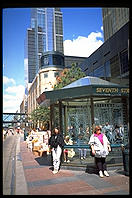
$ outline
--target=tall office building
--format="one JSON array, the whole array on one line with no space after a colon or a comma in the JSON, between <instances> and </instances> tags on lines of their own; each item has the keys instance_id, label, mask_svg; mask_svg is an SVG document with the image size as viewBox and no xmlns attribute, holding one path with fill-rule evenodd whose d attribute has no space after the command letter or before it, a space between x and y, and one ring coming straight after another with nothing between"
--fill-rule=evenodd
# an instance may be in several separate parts
<instances>
[{"instance_id":1,"label":"tall office building","mask_svg":"<svg viewBox=\"0 0 132 198\"><path fill-rule=\"evenodd\" d=\"M129 21L129 8L116 8L110 7L112 8L102 8L103 23L104 37L104 41L106 41L108 39L122 27Z\"/></svg>"},{"instance_id":2,"label":"tall office building","mask_svg":"<svg viewBox=\"0 0 132 198\"><path fill-rule=\"evenodd\" d=\"M43 91L47 91L52 90L56 81L56 76L59 76L64 67L70 68L73 63L79 66L81 62L87 58L82 57L64 56L63 51L63 30L62 13L60 8L31 8L31 26L27 30L27 35L25 41L25 56L24 60L25 74L25 97L24 95L25 112L31 113L37 106L36 99Z\"/></svg>"},{"instance_id":3,"label":"tall office building","mask_svg":"<svg viewBox=\"0 0 132 198\"><path fill-rule=\"evenodd\" d=\"M55 51L63 53L63 32L62 17L62 13L60 9L61 8L32 8L31 11L31 27L27 29L27 34L25 42L25 57L24 61L25 67L25 81L28 83L32 83L32 82L39 70L40 57L41 57L44 52L53 51Z\"/></svg>"}]
</instances>

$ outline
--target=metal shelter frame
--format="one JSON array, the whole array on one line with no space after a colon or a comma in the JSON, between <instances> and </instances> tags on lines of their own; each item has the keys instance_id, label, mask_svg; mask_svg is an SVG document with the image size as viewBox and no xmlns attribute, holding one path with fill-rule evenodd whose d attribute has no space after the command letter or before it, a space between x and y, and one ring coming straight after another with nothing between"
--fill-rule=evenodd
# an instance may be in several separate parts
<instances>
[{"instance_id":1,"label":"metal shelter frame","mask_svg":"<svg viewBox=\"0 0 132 198\"><path fill-rule=\"evenodd\" d=\"M38 105L45 105L50 106L50 131L57 125L61 128L60 129L64 136L69 135L68 126L68 121L73 113L76 121L76 124L81 126L81 121L79 124L79 119L87 121L89 118L90 126L90 136L94 129L94 128L97 123L96 118L96 113L100 121L102 115L107 119L109 113L112 117L112 121L114 122L116 121L115 117L121 118L124 126L124 135L123 140L117 141L119 140L114 138L114 134L112 131L112 136L109 132L110 141L113 152L109 156L108 160L110 163L114 163L117 161L122 161L121 147L122 141L127 144L129 140L129 97L129 86L121 86L117 84L106 81L96 77L87 76L76 81L61 89L57 90L43 92L37 99ZM82 145L78 145L77 140L73 141L73 145L66 145L65 148L70 148L74 149L76 154L71 161L77 165L78 163L78 149L85 149L89 150L88 140ZM94 162L89 156L87 163ZM78 128L76 127L76 132L78 136ZM86 162L79 161L81 164ZM104 110L107 110L105 115ZM99 112L101 108L101 114Z\"/></svg>"},{"instance_id":2,"label":"metal shelter frame","mask_svg":"<svg viewBox=\"0 0 132 198\"><path fill-rule=\"evenodd\" d=\"M67 111L67 106L66 104L76 100L77 99L89 99L90 101L91 113L90 111L91 117L91 123L93 127L95 124L94 105L94 101L97 99L101 101L103 100L120 99L121 99L121 103L126 107L124 112L125 116L125 124L126 126L129 122L128 110L129 106L128 102L129 92L129 87L127 86L121 86L118 84L112 83L101 79L96 77L87 76L87 77L82 78L66 86L61 89L57 90L43 92L37 99L37 102L41 105L46 105L50 106L51 120L51 130L53 129L55 124L54 121L54 110L55 106L58 106L59 112L59 125L62 132L64 129L66 134L67 123L66 122L62 123L62 121L63 116L65 121L66 121Z\"/></svg>"}]
</instances>

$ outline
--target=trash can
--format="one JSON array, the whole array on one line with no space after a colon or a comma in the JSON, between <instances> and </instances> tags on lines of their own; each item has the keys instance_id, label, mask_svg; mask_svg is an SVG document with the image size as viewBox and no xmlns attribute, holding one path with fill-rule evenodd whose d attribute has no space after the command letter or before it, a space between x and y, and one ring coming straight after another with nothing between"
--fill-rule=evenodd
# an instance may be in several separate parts
<instances>
[{"instance_id":1,"label":"trash can","mask_svg":"<svg viewBox=\"0 0 132 198\"><path fill-rule=\"evenodd\" d=\"M126 145L122 145L122 149L123 161L123 165L126 177L127 176L129 176L129 146L127 143Z\"/></svg>"}]
</instances>

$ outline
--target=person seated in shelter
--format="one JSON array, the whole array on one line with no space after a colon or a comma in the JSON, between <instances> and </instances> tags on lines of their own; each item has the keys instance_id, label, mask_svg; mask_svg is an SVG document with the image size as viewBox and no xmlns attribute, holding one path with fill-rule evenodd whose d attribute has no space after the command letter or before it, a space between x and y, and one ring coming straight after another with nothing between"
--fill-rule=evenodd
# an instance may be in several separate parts
<instances>
[{"instance_id":1,"label":"person seated in shelter","mask_svg":"<svg viewBox=\"0 0 132 198\"><path fill-rule=\"evenodd\" d=\"M114 129L116 136L116 138L119 139L123 140L124 134L124 128L122 124L118 125L115 125L115 131Z\"/></svg>"},{"instance_id":2,"label":"person seated in shelter","mask_svg":"<svg viewBox=\"0 0 132 198\"><path fill-rule=\"evenodd\" d=\"M85 148L81 148L77 149L79 150L79 157L82 161L82 159L86 159L87 149ZM80 133L78 136L77 145L80 146L84 145L85 143L82 135Z\"/></svg>"},{"instance_id":3,"label":"person seated in shelter","mask_svg":"<svg viewBox=\"0 0 132 198\"><path fill-rule=\"evenodd\" d=\"M121 124L119 124L119 135L122 140L124 137L124 126Z\"/></svg>"},{"instance_id":4,"label":"person seated in shelter","mask_svg":"<svg viewBox=\"0 0 132 198\"><path fill-rule=\"evenodd\" d=\"M79 134L81 134L82 136L86 133L85 132L83 128L83 124L80 124L79 130Z\"/></svg>"},{"instance_id":5,"label":"person seated in shelter","mask_svg":"<svg viewBox=\"0 0 132 198\"><path fill-rule=\"evenodd\" d=\"M70 137L74 142L76 139L75 127L73 126L69 127L68 128L68 133Z\"/></svg>"},{"instance_id":6,"label":"person seated in shelter","mask_svg":"<svg viewBox=\"0 0 132 198\"><path fill-rule=\"evenodd\" d=\"M111 133L112 132L112 128L110 124L108 123L110 122L106 122L105 126L103 127L103 131L106 136L108 134L106 133Z\"/></svg>"},{"instance_id":7,"label":"person seated in shelter","mask_svg":"<svg viewBox=\"0 0 132 198\"><path fill-rule=\"evenodd\" d=\"M74 148L65 148L64 151L64 162L70 162L69 158L72 158L75 154L74 150L72 149ZM66 136L64 139L65 144L68 145L72 145L73 143L73 142L70 138L69 136Z\"/></svg>"}]
</instances>

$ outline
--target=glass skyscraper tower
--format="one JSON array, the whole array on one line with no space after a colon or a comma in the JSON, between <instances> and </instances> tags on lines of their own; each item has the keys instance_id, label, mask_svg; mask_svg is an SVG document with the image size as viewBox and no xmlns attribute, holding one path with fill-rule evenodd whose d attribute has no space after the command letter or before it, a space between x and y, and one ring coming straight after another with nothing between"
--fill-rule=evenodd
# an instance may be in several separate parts
<instances>
[{"instance_id":1,"label":"glass skyscraper tower","mask_svg":"<svg viewBox=\"0 0 132 198\"><path fill-rule=\"evenodd\" d=\"M42 55L44 52L55 51L63 53L63 34L62 13L60 9L61 8L32 8L31 11L31 28L27 28L27 34L25 42L25 57L24 61L25 67L25 81L28 83L32 83L35 77L39 70L40 59Z\"/></svg>"}]
</instances>

